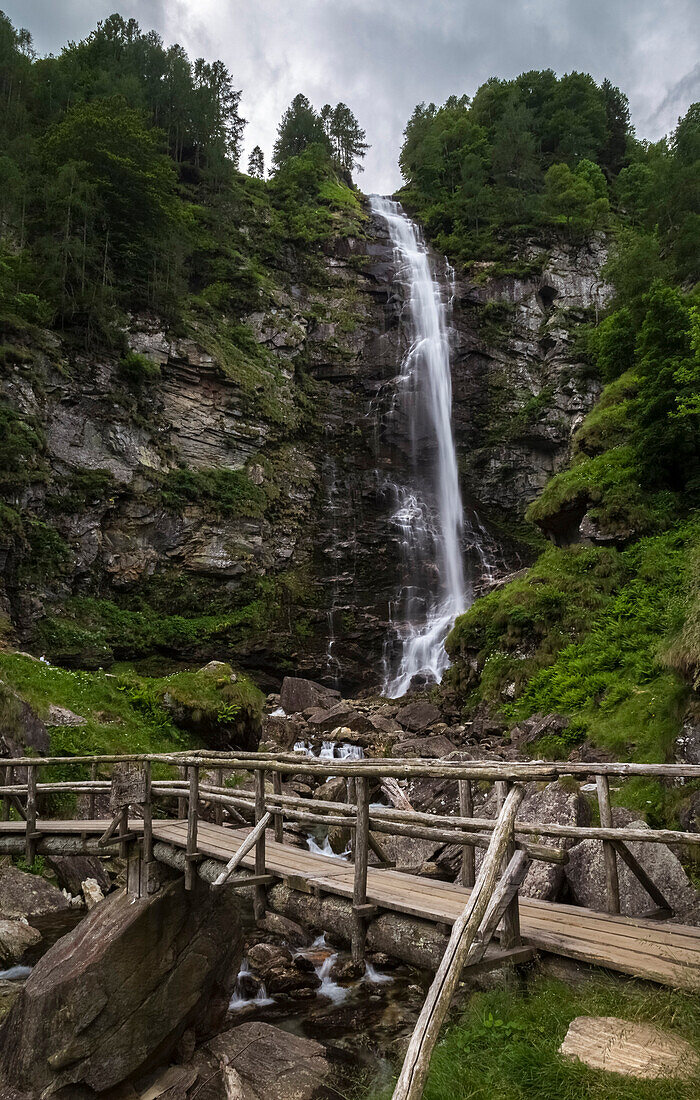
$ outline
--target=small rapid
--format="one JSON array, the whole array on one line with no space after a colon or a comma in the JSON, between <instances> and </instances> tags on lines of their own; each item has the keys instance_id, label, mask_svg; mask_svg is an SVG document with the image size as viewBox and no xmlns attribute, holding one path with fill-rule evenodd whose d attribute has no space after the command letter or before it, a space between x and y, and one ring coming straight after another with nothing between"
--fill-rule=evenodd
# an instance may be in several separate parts
<instances>
[{"instance_id":1,"label":"small rapid","mask_svg":"<svg viewBox=\"0 0 700 1100\"><path fill-rule=\"evenodd\" d=\"M398 279L403 286L410 343L401 367L396 414L406 416L410 435L412 471L411 484L394 484L395 505L391 521L398 532L403 565L403 584L390 610L390 637L386 648L384 694L393 697L403 696L416 676L426 683L440 682L449 662L443 643L457 615L463 611L467 601L461 542L464 522L452 420L452 389L450 363L449 295L444 293L433 271L428 250L418 230L397 202L378 196L370 196L372 211L386 221L395 253Z\"/></svg>"}]
</instances>

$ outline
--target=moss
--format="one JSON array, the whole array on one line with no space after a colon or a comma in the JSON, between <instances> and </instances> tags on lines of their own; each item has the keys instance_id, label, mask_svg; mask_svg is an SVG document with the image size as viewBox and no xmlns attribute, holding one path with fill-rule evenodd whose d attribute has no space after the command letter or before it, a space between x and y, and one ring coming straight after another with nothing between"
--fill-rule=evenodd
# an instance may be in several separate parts
<instances>
[{"instance_id":1,"label":"moss","mask_svg":"<svg viewBox=\"0 0 700 1100\"><path fill-rule=\"evenodd\" d=\"M631 444L621 444L594 456L579 455L571 466L551 479L540 497L530 505L525 517L545 529L556 525L558 517L564 512L579 509L581 514L587 512L603 533L642 534L662 530L674 522L681 508L678 495L668 490L650 494L641 483L635 447Z\"/></svg>"},{"instance_id":2,"label":"moss","mask_svg":"<svg viewBox=\"0 0 700 1100\"><path fill-rule=\"evenodd\" d=\"M202 469L182 468L169 472L163 481L160 492L164 505L171 510L180 511L189 504L196 503L220 518L237 516L251 518L263 516L266 500L265 492L251 481L244 471L225 468Z\"/></svg>"},{"instance_id":3,"label":"moss","mask_svg":"<svg viewBox=\"0 0 700 1100\"><path fill-rule=\"evenodd\" d=\"M106 502L112 504L116 496L123 492L123 487L118 484L109 470L84 468L74 471L62 478L54 478L51 488L45 499L46 506L51 510L62 513L77 513Z\"/></svg>"},{"instance_id":4,"label":"moss","mask_svg":"<svg viewBox=\"0 0 700 1100\"><path fill-rule=\"evenodd\" d=\"M0 403L0 493L17 493L30 484L47 480L48 470L46 459L46 442L42 426L36 418L20 414L6 404Z\"/></svg>"},{"instance_id":5,"label":"moss","mask_svg":"<svg viewBox=\"0 0 700 1100\"><path fill-rule=\"evenodd\" d=\"M140 388L144 385L156 381L160 378L161 372L160 365L141 353L130 351L119 360L119 372L121 376L131 387Z\"/></svg>"},{"instance_id":6,"label":"moss","mask_svg":"<svg viewBox=\"0 0 700 1100\"><path fill-rule=\"evenodd\" d=\"M549 548L526 575L477 601L467 613L457 619L446 645L456 665L449 675L470 708L483 700L499 706L506 720L515 723L536 713L562 713L575 723L572 732L610 750L616 757L659 762L669 758L687 696L687 687L677 674L664 666L672 639L678 637L679 622L688 609L679 606L678 593L691 591L700 537L699 522L692 522L655 537L644 538L625 551L595 547ZM515 683L515 699L504 704L503 689L507 683ZM465 672L475 660L480 671L476 681Z\"/></svg>"}]
</instances>

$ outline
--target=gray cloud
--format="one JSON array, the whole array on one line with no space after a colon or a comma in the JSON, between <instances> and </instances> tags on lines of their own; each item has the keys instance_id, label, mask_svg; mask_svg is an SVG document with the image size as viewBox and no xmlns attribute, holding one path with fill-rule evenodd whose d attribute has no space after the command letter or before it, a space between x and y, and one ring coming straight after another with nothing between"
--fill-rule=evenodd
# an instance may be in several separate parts
<instances>
[{"instance_id":1,"label":"gray cloud","mask_svg":"<svg viewBox=\"0 0 700 1100\"><path fill-rule=\"evenodd\" d=\"M372 144L361 183L366 190L390 191L401 183L396 163L404 125L416 102L442 102L451 94L471 94L489 76L511 77L524 70L550 67L561 73L574 70L587 71L600 81L607 76L628 94L638 135L655 140L667 133L699 92L700 68L696 63L700 10L693 0L487 0L129 0L4 0L3 9L18 24L30 27L39 52L57 52L67 40L81 38L116 7L126 17L135 16L145 28L154 27L167 42L180 41L192 56L221 57L243 90L243 112L248 121L246 146L260 143L269 157L280 115L297 91L304 91L316 106L343 99L354 109Z\"/></svg>"}]
</instances>

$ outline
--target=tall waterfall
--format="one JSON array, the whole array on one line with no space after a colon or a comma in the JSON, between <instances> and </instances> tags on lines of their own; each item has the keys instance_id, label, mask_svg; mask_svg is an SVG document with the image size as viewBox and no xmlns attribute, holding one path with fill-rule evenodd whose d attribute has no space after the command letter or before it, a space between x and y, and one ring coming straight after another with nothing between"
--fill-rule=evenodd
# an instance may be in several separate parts
<instances>
[{"instance_id":1,"label":"tall waterfall","mask_svg":"<svg viewBox=\"0 0 700 1100\"><path fill-rule=\"evenodd\" d=\"M464 609L466 601L461 539L464 522L451 413L452 401L448 299L432 270L429 253L418 229L395 201L371 195L371 210L386 220L397 263L397 277L403 287L409 346L401 367L395 415L405 417L411 448L411 484L392 484L396 505L392 520L399 530L403 564L403 583L397 600L391 609L393 640L386 649L384 693L394 697L404 694L416 675L429 681L440 681L449 662L443 644L456 616Z\"/></svg>"}]
</instances>

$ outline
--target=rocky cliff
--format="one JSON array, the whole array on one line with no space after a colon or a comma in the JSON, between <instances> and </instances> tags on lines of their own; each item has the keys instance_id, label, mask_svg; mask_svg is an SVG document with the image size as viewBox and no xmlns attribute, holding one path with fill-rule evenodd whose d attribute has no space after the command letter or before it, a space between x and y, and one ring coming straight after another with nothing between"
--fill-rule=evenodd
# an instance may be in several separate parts
<instances>
[{"instance_id":1,"label":"rocky cliff","mask_svg":"<svg viewBox=\"0 0 700 1100\"><path fill-rule=\"evenodd\" d=\"M366 215L356 236L339 231L324 244L310 279L291 249L267 274L272 288L262 309L248 313L236 327L193 325L175 331L153 316L132 316L125 334L129 354L86 355L51 331L9 332L3 349L1 383L5 448L18 473L8 484L0 534L4 581L0 599L9 635L60 662L91 666L158 654L169 660L223 655L273 679L290 666L351 688L378 683L389 603L397 589L399 531L392 523L392 477L407 460L407 441L392 411L398 370L405 347L400 286L396 281L391 248L382 220ZM602 240L576 251L552 240L531 245L519 275L491 277L488 266L454 286L454 414L464 496L473 511L467 547L476 592L500 572L510 572L533 553L519 526L526 506L566 459L571 434L596 397L598 387L575 352L574 328L607 300L599 269L605 257Z\"/></svg>"}]
</instances>

